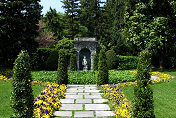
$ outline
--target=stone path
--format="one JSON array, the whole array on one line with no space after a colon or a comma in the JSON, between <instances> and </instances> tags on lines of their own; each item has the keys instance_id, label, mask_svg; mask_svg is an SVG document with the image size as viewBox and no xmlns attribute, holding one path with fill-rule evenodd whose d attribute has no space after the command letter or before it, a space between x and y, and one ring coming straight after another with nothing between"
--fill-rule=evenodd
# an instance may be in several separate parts
<instances>
[{"instance_id":1,"label":"stone path","mask_svg":"<svg viewBox=\"0 0 176 118\"><path fill-rule=\"evenodd\" d=\"M60 118L58 117L67 118L95 118L97 117L102 118L109 117L113 117L115 118L115 114L111 111L107 103L105 102L109 101L107 99L103 99L101 96L100 90L97 89L96 85L68 85L68 87L66 93L66 98L61 100L62 105L59 111L55 111L54 114L54 118Z\"/></svg>"}]
</instances>

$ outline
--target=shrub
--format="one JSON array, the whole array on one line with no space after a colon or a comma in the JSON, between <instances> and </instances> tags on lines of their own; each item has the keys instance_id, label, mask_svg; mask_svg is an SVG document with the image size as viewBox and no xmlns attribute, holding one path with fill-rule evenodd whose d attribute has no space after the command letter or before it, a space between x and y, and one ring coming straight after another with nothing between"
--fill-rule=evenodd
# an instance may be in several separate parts
<instances>
[{"instance_id":1,"label":"shrub","mask_svg":"<svg viewBox=\"0 0 176 118\"><path fill-rule=\"evenodd\" d=\"M134 87L134 97L133 114L134 118L153 118L155 117L154 113L153 96L153 92L150 87L150 81L151 75L149 73L151 69L151 57L150 53L146 50L145 50L140 53L140 57L137 68L137 77L136 75L137 82L137 86Z\"/></svg>"},{"instance_id":2,"label":"shrub","mask_svg":"<svg viewBox=\"0 0 176 118\"><path fill-rule=\"evenodd\" d=\"M21 51L18 57L15 61L13 69L13 81L12 83L13 87L12 98L11 96L12 102L13 113L12 117L17 118L31 118L33 115L33 100L34 98L32 93L31 82L32 80L31 75L30 58L27 52L28 51Z\"/></svg>"},{"instance_id":3,"label":"shrub","mask_svg":"<svg viewBox=\"0 0 176 118\"><path fill-rule=\"evenodd\" d=\"M48 48L38 48L36 52L32 54L31 61L31 63L32 69L41 70L47 69L46 68L46 63L49 56L53 50L54 49Z\"/></svg>"},{"instance_id":4,"label":"shrub","mask_svg":"<svg viewBox=\"0 0 176 118\"><path fill-rule=\"evenodd\" d=\"M71 54L70 59L70 70L73 71L77 71L77 65L76 54Z\"/></svg>"},{"instance_id":5,"label":"shrub","mask_svg":"<svg viewBox=\"0 0 176 118\"><path fill-rule=\"evenodd\" d=\"M108 82L108 70L107 66L105 52L103 48L100 52L99 56L98 69L98 70L97 85L101 85L109 83Z\"/></svg>"},{"instance_id":6,"label":"shrub","mask_svg":"<svg viewBox=\"0 0 176 118\"><path fill-rule=\"evenodd\" d=\"M93 69L94 71L98 71L98 54L95 54L93 57Z\"/></svg>"},{"instance_id":7,"label":"shrub","mask_svg":"<svg viewBox=\"0 0 176 118\"><path fill-rule=\"evenodd\" d=\"M136 69L137 68L138 58L137 56L122 56L118 55L117 58L118 56L118 68L116 69L127 70L132 69Z\"/></svg>"},{"instance_id":8,"label":"shrub","mask_svg":"<svg viewBox=\"0 0 176 118\"><path fill-rule=\"evenodd\" d=\"M59 52L58 66L57 75L57 79L59 84L68 84L68 78L67 67L66 56L65 52L66 54L65 50L61 49Z\"/></svg>"},{"instance_id":9,"label":"shrub","mask_svg":"<svg viewBox=\"0 0 176 118\"><path fill-rule=\"evenodd\" d=\"M58 62L58 56L59 58L58 51L57 50L53 50L50 54L48 58L47 57L46 65L46 69L49 70L57 70Z\"/></svg>"},{"instance_id":10,"label":"shrub","mask_svg":"<svg viewBox=\"0 0 176 118\"><path fill-rule=\"evenodd\" d=\"M109 70L112 69L116 69L117 67L118 62L116 54L114 50L108 50L106 53L106 60L107 58L106 62L107 60L107 65Z\"/></svg>"}]
</instances>

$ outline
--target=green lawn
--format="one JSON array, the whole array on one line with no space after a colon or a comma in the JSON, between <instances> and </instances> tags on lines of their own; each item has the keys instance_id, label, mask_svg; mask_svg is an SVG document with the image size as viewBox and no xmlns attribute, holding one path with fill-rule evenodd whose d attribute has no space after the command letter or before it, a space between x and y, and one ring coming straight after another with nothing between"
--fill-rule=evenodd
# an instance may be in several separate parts
<instances>
[{"instance_id":1,"label":"green lawn","mask_svg":"<svg viewBox=\"0 0 176 118\"><path fill-rule=\"evenodd\" d=\"M10 107L10 99L12 88L12 87L11 83L6 82L2 81L0 81L0 118L9 118L12 113L12 109ZM33 93L35 97L37 97L43 89L43 87L38 86L34 85L36 86L32 86L33 90Z\"/></svg>"},{"instance_id":2,"label":"green lawn","mask_svg":"<svg viewBox=\"0 0 176 118\"><path fill-rule=\"evenodd\" d=\"M68 71L68 81L69 79L68 83L71 84L96 84L96 81L98 72L96 71L88 71L84 72L78 71ZM109 83L115 83L131 81L135 81L135 74L127 72L128 71L109 71ZM33 71L32 74L33 80L46 81L53 82L57 82L57 71Z\"/></svg>"},{"instance_id":3,"label":"green lawn","mask_svg":"<svg viewBox=\"0 0 176 118\"><path fill-rule=\"evenodd\" d=\"M154 99L154 109L156 117L157 118L174 118L176 115L176 93L175 95L176 87L176 78L173 80L172 80L169 82L157 84L152 85L151 88L153 89L154 95L153 93ZM134 95L133 96L133 91L134 87L130 86L131 87L123 87L122 90L129 99L130 100L132 100ZM174 71L164 71L164 73L169 74L173 76L176 76L176 72Z\"/></svg>"}]
</instances>

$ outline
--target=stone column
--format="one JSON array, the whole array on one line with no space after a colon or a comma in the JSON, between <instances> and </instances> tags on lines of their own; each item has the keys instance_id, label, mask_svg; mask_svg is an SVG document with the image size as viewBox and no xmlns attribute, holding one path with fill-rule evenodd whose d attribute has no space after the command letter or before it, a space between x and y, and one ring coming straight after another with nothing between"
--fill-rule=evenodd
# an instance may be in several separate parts
<instances>
[{"instance_id":1,"label":"stone column","mask_svg":"<svg viewBox=\"0 0 176 118\"><path fill-rule=\"evenodd\" d=\"M80 70L79 65L79 51L77 51L77 58L76 56L77 60L77 70Z\"/></svg>"}]
</instances>

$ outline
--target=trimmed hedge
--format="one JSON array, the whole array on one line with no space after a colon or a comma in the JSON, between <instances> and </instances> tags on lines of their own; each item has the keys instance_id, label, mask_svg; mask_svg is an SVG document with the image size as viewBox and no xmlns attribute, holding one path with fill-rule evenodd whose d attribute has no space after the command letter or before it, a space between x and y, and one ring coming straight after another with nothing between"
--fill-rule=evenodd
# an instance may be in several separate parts
<instances>
[{"instance_id":1,"label":"trimmed hedge","mask_svg":"<svg viewBox=\"0 0 176 118\"><path fill-rule=\"evenodd\" d=\"M149 73L151 70L151 55L148 50L145 50L140 53L140 57L137 68L137 73L136 77L137 81L137 86L134 87L134 93L133 110L133 117L136 118L155 118L154 111L153 96L153 92L150 87L150 81L151 75Z\"/></svg>"},{"instance_id":2,"label":"trimmed hedge","mask_svg":"<svg viewBox=\"0 0 176 118\"><path fill-rule=\"evenodd\" d=\"M70 70L73 71L77 71L77 65L76 54L71 54L70 59Z\"/></svg>"},{"instance_id":3,"label":"trimmed hedge","mask_svg":"<svg viewBox=\"0 0 176 118\"><path fill-rule=\"evenodd\" d=\"M94 54L93 59L93 71L98 71L98 54Z\"/></svg>"},{"instance_id":4,"label":"trimmed hedge","mask_svg":"<svg viewBox=\"0 0 176 118\"><path fill-rule=\"evenodd\" d=\"M52 50L50 53L49 57L47 58L46 65L46 70L57 70L58 64L58 57L59 59L58 51L56 50Z\"/></svg>"},{"instance_id":5,"label":"trimmed hedge","mask_svg":"<svg viewBox=\"0 0 176 118\"><path fill-rule=\"evenodd\" d=\"M21 51L18 57L15 61L13 69L13 77L12 81L13 89L12 95L11 97L12 103L11 107L13 108L13 113L12 118L31 118L33 115L33 103L34 97L32 93L33 91L31 87L32 77L31 78L31 73L30 58L27 52L28 51Z\"/></svg>"},{"instance_id":6,"label":"trimmed hedge","mask_svg":"<svg viewBox=\"0 0 176 118\"><path fill-rule=\"evenodd\" d=\"M119 55L117 56L118 60L118 65L117 69L123 70L136 69L137 68L137 64L139 59L137 56L121 56Z\"/></svg>"},{"instance_id":7,"label":"trimmed hedge","mask_svg":"<svg viewBox=\"0 0 176 118\"><path fill-rule=\"evenodd\" d=\"M109 84L108 83L109 80L108 75L109 77L108 69L107 65L105 52L104 49L101 49L99 55L98 70L97 85Z\"/></svg>"},{"instance_id":8,"label":"trimmed hedge","mask_svg":"<svg viewBox=\"0 0 176 118\"><path fill-rule=\"evenodd\" d=\"M62 50L59 50L59 56L58 63L57 76L58 84L68 84L68 73L67 66L66 53L64 49L60 49Z\"/></svg>"},{"instance_id":9,"label":"trimmed hedge","mask_svg":"<svg viewBox=\"0 0 176 118\"><path fill-rule=\"evenodd\" d=\"M107 65L109 70L114 69L116 69L118 64L118 60L116 54L114 50L109 50L105 53L106 55L106 57L107 61L106 59Z\"/></svg>"}]
</instances>

